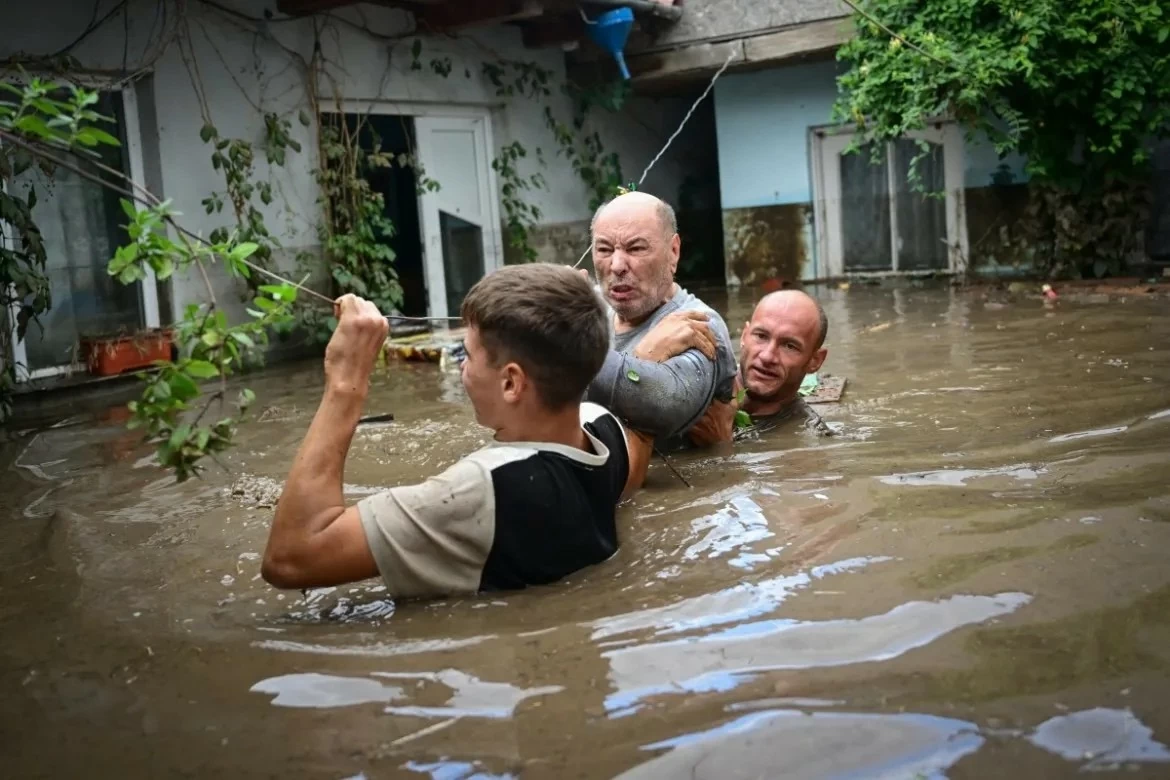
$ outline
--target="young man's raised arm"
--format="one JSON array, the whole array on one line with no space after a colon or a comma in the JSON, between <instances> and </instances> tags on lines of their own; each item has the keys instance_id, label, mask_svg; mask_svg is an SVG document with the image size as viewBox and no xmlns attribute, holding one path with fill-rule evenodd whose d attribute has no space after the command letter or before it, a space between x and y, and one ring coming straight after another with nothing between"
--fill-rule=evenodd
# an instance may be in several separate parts
<instances>
[{"instance_id":1,"label":"young man's raised arm","mask_svg":"<svg viewBox=\"0 0 1170 780\"><path fill-rule=\"evenodd\" d=\"M388 323L373 304L348 295L338 303L338 326L328 345L325 360L326 386L322 401L301 446L296 455L277 506L261 569L264 580L279 588L325 587L379 576L379 571L363 530L358 507L345 507L342 485L346 458L368 390L368 381L388 331Z\"/></svg>"}]
</instances>

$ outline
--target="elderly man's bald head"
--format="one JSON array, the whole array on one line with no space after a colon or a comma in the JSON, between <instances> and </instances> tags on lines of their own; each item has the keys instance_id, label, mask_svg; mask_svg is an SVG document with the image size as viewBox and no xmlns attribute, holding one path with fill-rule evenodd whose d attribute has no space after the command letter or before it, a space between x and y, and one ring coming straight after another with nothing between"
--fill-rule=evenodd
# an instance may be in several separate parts
<instances>
[{"instance_id":1,"label":"elderly man's bald head","mask_svg":"<svg viewBox=\"0 0 1170 780\"><path fill-rule=\"evenodd\" d=\"M674 276L679 259L681 242L677 232L677 222L673 209L661 199L646 193L632 192L617 197L597 210L591 226L593 260L604 297L617 314L619 327L634 325L644 320L674 295Z\"/></svg>"},{"instance_id":2,"label":"elderly man's bald head","mask_svg":"<svg viewBox=\"0 0 1170 780\"><path fill-rule=\"evenodd\" d=\"M601 205L595 212L591 222L591 233L595 233L597 224L603 213L607 215L615 214L635 219L652 211L667 239L673 237L678 231L677 217L673 208L663 200L648 193L634 191L620 195Z\"/></svg>"},{"instance_id":3,"label":"elderly man's bald head","mask_svg":"<svg viewBox=\"0 0 1170 780\"><path fill-rule=\"evenodd\" d=\"M765 295L757 304L752 316L753 322L760 315L766 312L776 312L785 317L792 318L816 317L817 325L814 349L821 349L827 336L828 318L823 306L814 298L801 290L780 290Z\"/></svg>"}]
</instances>

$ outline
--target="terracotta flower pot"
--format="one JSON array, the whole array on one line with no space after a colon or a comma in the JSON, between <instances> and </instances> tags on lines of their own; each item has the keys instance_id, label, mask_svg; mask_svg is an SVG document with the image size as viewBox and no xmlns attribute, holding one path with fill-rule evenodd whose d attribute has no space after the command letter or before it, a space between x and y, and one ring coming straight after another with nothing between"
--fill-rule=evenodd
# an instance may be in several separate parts
<instances>
[{"instance_id":1,"label":"terracotta flower pot","mask_svg":"<svg viewBox=\"0 0 1170 780\"><path fill-rule=\"evenodd\" d=\"M89 373L98 376L113 376L127 371L148 367L158 360L170 360L172 352L172 332L168 330L152 330L133 334L91 337L83 337L80 343L82 355L86 362Z\"/></svg>"}]
</instances>

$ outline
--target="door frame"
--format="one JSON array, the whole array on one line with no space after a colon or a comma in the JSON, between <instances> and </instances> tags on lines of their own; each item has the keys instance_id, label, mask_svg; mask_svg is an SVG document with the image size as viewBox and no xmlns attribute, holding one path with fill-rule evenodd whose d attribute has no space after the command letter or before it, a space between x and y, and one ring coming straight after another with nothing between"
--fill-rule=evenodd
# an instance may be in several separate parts
<instances>
[{"instance_id":1,"label":"door frame","mask_svg":"<svg viewBox=\"0 0 1170 780\"><path fill-rule=\"evenodd\" d=\"M397 101L346 99L328 108L322 108L322 113L397 115L419 118L479 119L482 123L487 157L486 161L488 201L488 224L485 228L485 240L490 251L485 252L484 263L485 274L500 267L504 258L498 178L492 163L496 150L493 134L494 105L446 103L419 101ZM436 260L427 249L426 210L433 193L424 193L418 196L421 244L424 274L427 284L428 315L437 318L450 317L447 310L445 277L441 256Z\"/></svg>"},{"instance_id":2,"label":"door frame","mask_svg":"<svg viewBox=\"0 0 1170 780\"><path fill-rule=\"evenodd\" d=\"M839 184L830 184L826 178L825 155L827 144L837 145L842 137L853 137L858 131L854 124L809 127L810 164L812 175L816 253L819 267L824 268L823 278L839 278L855 276L927 276L939 273L960 274L966 270L969 249L965 213L964 159L965 145L961 128L950 120L934 120L926 123L926 134L939 133L943 150L944 178L946 210L945 214L948 238L948 265L947 269L898 270L896 205L891 208L891 241L892 247L891 270L871 271L846 271L840 249L840 230L836 229L837 239L833 237L834 227L841 224L840 204L830 208L831 196L839 191ZM896 174L891 164L888 173L888 187L893 190L896 183Z\"/></svg>"},{"instance_id":3,"label":"door frame","mask_svg":"<svg viewBox=\"0 0 1170 780\"><path fill-rule=\"evenodd\" d=\"M124 146L129 177L134 184L145 187L145 166L137 92L137 88L141 81L125 82L88 74L76 74L66 78L92 89L119 93L122 102ZM73 364L66 364L30 370L27 364L27 348L24 340L17 340L17 307L14 303L7 314L11 328L12 359L15 364L16 381L23 382L67 374L73 370ZM143 328L158 328L161 324L157 279L152 267L144 265L144 279L137 283L139 292ZM137 211L143 207L136 201L131 201ZM36 71L30 75L52 78ZM7 239L1 240L12 241L11 232L6 230Z\"/></svg>"}]
</instances>

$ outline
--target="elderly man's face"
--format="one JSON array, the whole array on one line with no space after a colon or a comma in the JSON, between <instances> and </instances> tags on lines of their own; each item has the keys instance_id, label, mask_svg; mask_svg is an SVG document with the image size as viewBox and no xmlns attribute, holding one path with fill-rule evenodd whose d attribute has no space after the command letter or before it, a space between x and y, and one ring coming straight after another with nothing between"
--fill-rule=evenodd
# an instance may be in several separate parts
<instances>
[{"instance_id":1,"label":"elderly man's face","mask_svg":"<svg viewBox=\"0 0 1170 780\"><path fill-rule=\"evenodd\" d=\"M654 202L649 197L639 198L624 196L615 200L599 214L594 225L593 258L603 295L622 321L635 324L649 316L670 297L679 256L680 241L677 234L668 234L668 228L663 225Z\"/></svg>"}]
</instances>

